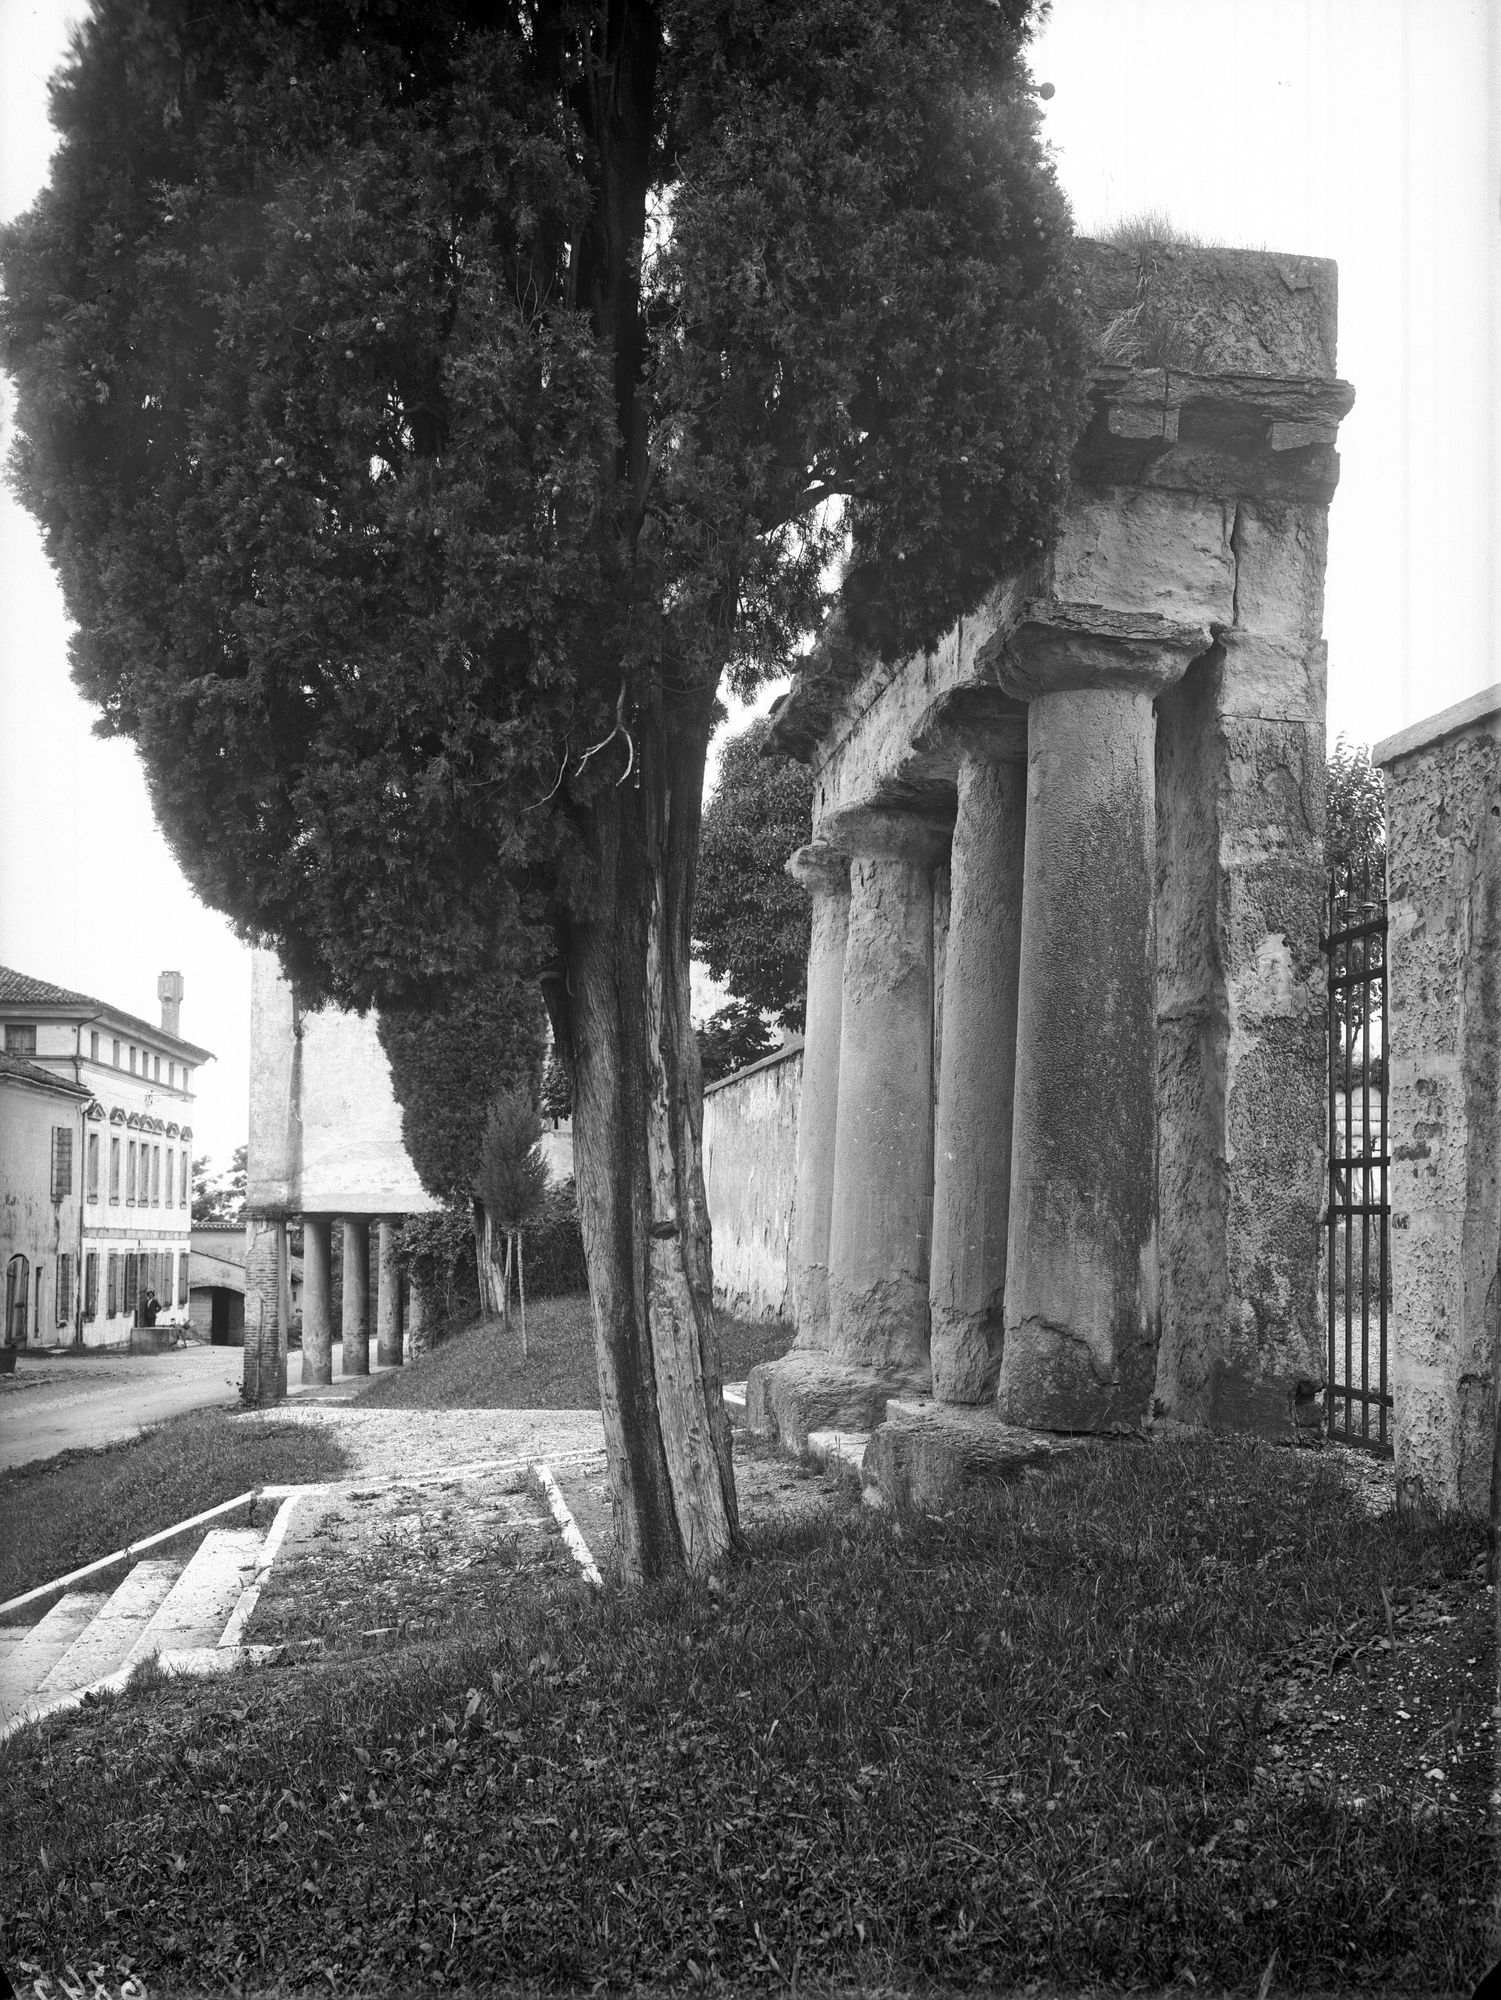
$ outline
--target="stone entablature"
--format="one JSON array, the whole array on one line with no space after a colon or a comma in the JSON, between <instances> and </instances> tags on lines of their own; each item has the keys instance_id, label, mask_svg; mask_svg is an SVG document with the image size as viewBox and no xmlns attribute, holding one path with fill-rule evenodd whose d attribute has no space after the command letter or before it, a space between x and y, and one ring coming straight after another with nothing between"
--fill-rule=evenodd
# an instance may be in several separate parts
<instances>
[{"instance_id":1,"label":"stone entablature","mask_svg":"<svg viewBox=\"0 0 1501 2000\"><path fill-rule=\"evenodd\" d=\"M1069 1431L1164 1419L1287 1430L1324 1380L1318 1289L1325 1069L1321 959L1325 656L1321 628L1327 505L1337 480L1336 431L1354 393L1334 377L1334 267L1321 261L1222 251L1165 253L1151 274L1126 253L1083 244L1079 258L1108 357L1098 368L1059 536L1028 573L1006 579L930 653L894 664L861 662L832 634L779 707L774 740L814 768L813 840L791 863L815 902L792 1275L799 1353L751 1387L752 1414L797 1434L801 1406L866 1422L886 1395L917 1392L955 1403L995 1402L1010 1423Z\"/></svg>"},{"instance_id":2,"label":"stone entablature","mask_svg":"<svg viewBox=\"0 0 1501 2000\"><path fill-rule=\"evenodd\" d=\"M1498 1361L1501 1357L1501 684L1375 745L1373 759L1384 771L1387 815L1389 1104L1392 1301L1390 1335L1398 1498L1407 1507L1486 1514L1490 1494Z\"/></svg>"}]
</instances>

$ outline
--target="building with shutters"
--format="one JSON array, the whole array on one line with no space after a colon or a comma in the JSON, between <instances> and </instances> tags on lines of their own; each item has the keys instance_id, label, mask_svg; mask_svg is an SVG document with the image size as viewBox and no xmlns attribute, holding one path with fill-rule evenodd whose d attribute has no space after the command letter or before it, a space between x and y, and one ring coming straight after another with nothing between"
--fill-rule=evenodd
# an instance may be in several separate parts
<instances>
[{"instance_id":1,"label":"building with shutters","mask_svg":"<svg viewBox=\"0 0 1501 2000\"><path fill-rule=\"evenodd\" d=\"M0 966L0 1266L5 1282L4 1340L11 1345L123 1345L139 1322L148 1292L159 1301L158 1325L189 1323L193 1077L212 1052L184 1040L178 1031L184 982L178 972L163 972L157 986L163 1014L159 1027L100 1000Z\"/></svg>"}]
</instances>

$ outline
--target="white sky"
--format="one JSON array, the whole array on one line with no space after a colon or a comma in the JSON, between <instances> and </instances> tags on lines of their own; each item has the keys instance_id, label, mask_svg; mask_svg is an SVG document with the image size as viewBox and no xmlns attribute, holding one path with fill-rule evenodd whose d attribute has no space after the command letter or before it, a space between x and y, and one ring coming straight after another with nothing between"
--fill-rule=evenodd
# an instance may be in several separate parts
<instances>
[{"instance_id":1,"label":"white sky","mask_svg":"<svg viewBox=\"0 0 1501 2000\"><path fill-rule=\"evenodd\" d=\"M1501 514L1496 481L1501 364L1501 8L1480 0L1059 0L1034 50L1034 75L1055 85L1046 123L1081 231L1154 207L1208 241L1330 256L1340 264L1340 370L1358 393L1341 433L1342 481L1332 509L1326 614L1330 729L1368 743L1501 679ZM0 507L0 961L157 1019L156 974L169 965L186 976L183 1033L219 1053L199 1074L198 1145L223 1166L247 1129L249 961L224 920L196 902L155 826L133 750L97 740L67 677L63 607L30 521L6 494ZM0 0L0 217L23 210L44 181L51 144L43 87L82 8L68 0Z\"/></svg>"}]
</instances>

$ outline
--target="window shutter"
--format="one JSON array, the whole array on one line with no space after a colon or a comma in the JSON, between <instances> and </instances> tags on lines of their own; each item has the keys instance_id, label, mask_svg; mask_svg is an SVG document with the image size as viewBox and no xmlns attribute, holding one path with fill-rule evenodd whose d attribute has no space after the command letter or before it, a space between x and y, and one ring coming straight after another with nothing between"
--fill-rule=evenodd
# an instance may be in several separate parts
<instances>
[{"instance_id":1,"label":"window shutter","mask_svg":"<svg viewBox=\"0 0 1501 2000\"><path fill-rule=\"evenodd\" d=\"M118 1202L120 1195L120 1140L116 1137L110 1137L110 1170L109 1193L112 1202Z\"/></svg>"},{"instance_id":2,"label":"window shutter","mask_svg":"<svg viewBox=\"0 0 1501 2000\"><path fill-rule=\"evenodd\" d=\"M52 1200L56 1202L71 1194L73 1137L71 1129L64 1127L53 1127L52 1132Z\"/></svg>"},{"instance_id":3,"label":"window shutter","mask_svg":"<svg viewBox=\"0 0 1501 2000\"><path fill-rule=\"evenodd\" d=\"M152 1187L151 1198L153 1206L160 1206L161 1194L161 1148L159 1144L152 1147Z\"/></svg>"},{"instance_id":4,"label":"window shutter","mask_svg":"<svg viewBox=\"0 0 1501 2000\"><path fill-rule=\"evenodd\" d=\"M86 1254L84 1289L84 1315L86 1319L95 1320L98 1316L99 1253L90 1252Z\"/></svg>"},{"instance_id":5,"label":"window shutter","mask_svg":"<svg viewBox=\"0 0 1501 2000\"><path fill-rule=\"evenodd\" d=\"M124 1274L124 1312L133 1314L137 1306L139 1277L139 1259L134 1253L125 1253Z\"/></svg>"},{"instance_id":6,"label":"window shutter","mask_svg":"<svg viewBox=\"0 0 1501 2000\"><path fill-rule=\"evenodd\" d=\"M106 1317L114 1317L118 1310L119 1280L119 1254L110 1251L107 1255L106 1274Z\"/></svg>"},{"instance_id":7,"label":"window shutter","mask_svg":"<svg viewBox=\"0 0 1501 2000\"><path fill-rule=\"evenodd\" d=\"M72 1253L59 1253L57 1257L56 1284L56 1324L60 1327L65 1326L70 1322L72 1305Z\"/></svg>"},{"instance_id":8,"label":"window shutter","mask_svg":"<svg viewBox=\"0 0 1501 2000\"><path fill-rule=\"evenodd\" d=\"M178 1259L178 1306L187 1305L190 1301L189 1258L188 1252L181 1252Z\"/></svg>"},{"instance_id":9,"label":"window shutter","mask_svg":"<svg viewBox=\"0 0 1501 2000\"><path fill-rule=\"evenodd\" d=\"M99 1192L99 1133L90 1131L87 1138L86 1153L86 1193L89 1198L97 1200Z\"/></svg>"},{"instance_id":10,"label":"window shutter","mask_svg":"<svg viewBox=\"0 0 1501 2000\"><path fill-rule=\"evenodd\" d=\"M189 1152L186 1146L181 1154L180 1167L180 1205L186 1206L188 1201Z\"/></svg>"}]
</instances>

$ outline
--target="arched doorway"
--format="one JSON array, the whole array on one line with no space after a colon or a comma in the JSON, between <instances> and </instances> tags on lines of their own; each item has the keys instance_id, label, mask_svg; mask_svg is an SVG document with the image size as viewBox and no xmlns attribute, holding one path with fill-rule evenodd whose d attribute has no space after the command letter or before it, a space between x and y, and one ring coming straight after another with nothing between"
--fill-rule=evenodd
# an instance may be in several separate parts
<instances>
[{"instance_id":1,"label":"arched doorway","mask_svg":"<svg viewBox=\"0 0 1501 2000\"><path fill-rule=\"evenodd\" d=\"M6 1344L16 1346L26 1345L28 1338L28 1315L30 1288L30 1269L28 1259L18 1252L9 1259L6 1277L4 1336Z\"/></svg>"}]
</instances>

